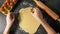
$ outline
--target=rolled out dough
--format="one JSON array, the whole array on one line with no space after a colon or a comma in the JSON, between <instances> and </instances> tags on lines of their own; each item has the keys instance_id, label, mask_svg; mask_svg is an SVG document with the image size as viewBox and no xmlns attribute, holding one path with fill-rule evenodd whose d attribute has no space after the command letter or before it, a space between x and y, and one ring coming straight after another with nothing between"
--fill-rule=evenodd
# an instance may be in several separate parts
<instances>
[{"instance_id":1,"label":"rolled out dough","mask_svg":"<svg viewBox=\"0 0 60 34\"><path fill-rule=\"evenodd\" d=\"M32 7L28 7L26 8L22 8L19 12L19 22L20 20L19 25L24 31L32 34L35 33L40 25L40 23L31 15L31 11Z\"/></svg>"}]
</instances>

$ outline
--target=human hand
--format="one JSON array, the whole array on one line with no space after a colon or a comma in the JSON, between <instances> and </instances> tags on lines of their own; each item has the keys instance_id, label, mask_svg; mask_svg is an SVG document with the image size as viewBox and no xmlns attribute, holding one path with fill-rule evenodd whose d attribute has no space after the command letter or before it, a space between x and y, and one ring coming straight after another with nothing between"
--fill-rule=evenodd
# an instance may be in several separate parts
<instances>
[{"instance_id":1,"label":"human hand","mask_svg":"<svg viewBox=\"0 0 60 34\"><path fill-rule=\"evenodd\" d=\"M7 25L10 26L14 23L15 17L13 12L11 12L7 14L6 19Z\"/></svg>"},{"instance_id":2,"label":"human hand","mask_svg":"<svg viewBox=\"0 0 60 34\"><path fill-rule=\"evenodd\" d=\"M38 20L43 19L43 16L41 12L38 8L33 8L31 12L32 15L34 15L32 16Z\"/></svg>"}]
</instances>

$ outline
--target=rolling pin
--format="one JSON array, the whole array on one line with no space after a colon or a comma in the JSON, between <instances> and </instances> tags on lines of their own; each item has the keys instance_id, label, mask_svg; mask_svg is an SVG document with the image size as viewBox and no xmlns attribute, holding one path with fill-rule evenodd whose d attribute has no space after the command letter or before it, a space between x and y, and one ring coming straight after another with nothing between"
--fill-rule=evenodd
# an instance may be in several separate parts
<instances>
[{"instance_id":1,"label":"rolling pin","mask_svg":"<svg viewBox=\"0 0 60 34\"><path fill-rule=\"evenodd\" d=\"M50 16L55 20L59 21L60 23L60 19L59 16L55 13L53 13L55 12L50 9L44 4L40 1L38 0L34 0L34 1L37 5L38 6L42 9Z\"/></svg>"}]
</instances>

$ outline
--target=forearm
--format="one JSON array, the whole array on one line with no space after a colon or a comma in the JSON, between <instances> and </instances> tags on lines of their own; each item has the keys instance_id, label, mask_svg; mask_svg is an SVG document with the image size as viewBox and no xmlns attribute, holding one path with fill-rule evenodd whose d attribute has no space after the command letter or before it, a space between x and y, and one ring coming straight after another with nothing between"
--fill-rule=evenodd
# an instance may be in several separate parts
<instances>
[{"instance_id":1,"label":"forearm","mask_svg":"<svg viewBox=\"0 0 60 34\"><path fill-rule=\"evenodd\" d=\"M4 34L9 34L10 29L12 25L6 25L6 27L3 33Z\"/></svg>"},{"instance_id":2,"label":"forearm","mask_svg":"<svg viewBox=\"0 0 60 34\"><path fill-rule=\"evenodd\" d=\"M46 21L42 19L37 20L40 22L41 22L42 26L44 27L48 34L56 34L56 33L48 24L47 22L46 24Z\"/></svg>"}]
</instances>

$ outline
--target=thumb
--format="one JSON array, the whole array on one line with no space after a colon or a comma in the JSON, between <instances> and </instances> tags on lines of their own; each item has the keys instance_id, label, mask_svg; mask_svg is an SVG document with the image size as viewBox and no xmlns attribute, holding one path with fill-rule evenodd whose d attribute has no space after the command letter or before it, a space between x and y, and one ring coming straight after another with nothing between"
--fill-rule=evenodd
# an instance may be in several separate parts
<instances>
[{"instance_id":1,"label":"thumb","mask_svg":"<svg viewBox=\"0 0 60 34\"><path fill-rule=\"evenodd\" d=\"M34 8L32 8L31 11L31 13L34 13Z\"/></svg>"}]
</instances>

